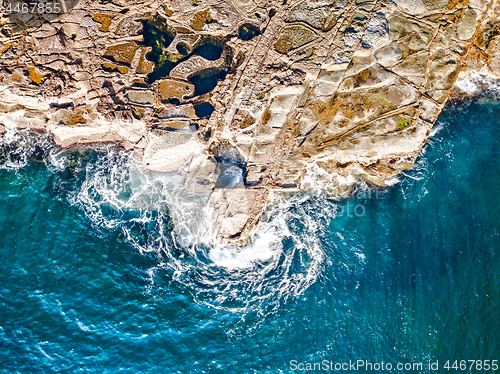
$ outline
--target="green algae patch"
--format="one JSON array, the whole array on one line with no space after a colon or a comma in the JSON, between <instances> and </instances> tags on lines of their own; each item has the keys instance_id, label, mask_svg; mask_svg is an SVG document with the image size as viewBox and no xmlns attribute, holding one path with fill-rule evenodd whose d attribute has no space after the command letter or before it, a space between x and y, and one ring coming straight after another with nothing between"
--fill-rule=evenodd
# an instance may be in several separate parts
<instances>
[{"instance_id":1,"label":"green algae patch","mask_svg":"<svg viewBox=\"0 0 500 374\"><path fill-rule=\"evenodd\" d=\"M145 52L141 57L143 64L138 67L142 73L148 72L148 82L151 83L161 78L168 76L176 63L171 53L166 50L174 39L177 32L167 24L166 20L160 17L155 17L148 20L143 23L143 30L144 44L152 49L150 52ZM155 66L149 65L146 58L152 62Z\"/></svg>"},{"instance_id":2,"label":"green algae patch","mask_svg":"<svg viewBox=\"0 0 500 374\"><path fill-rule=\"evenodd\" d=\"M410 109L404 113L406 115L410 117L414 117L416 113L416 109L414 108L412 108Z\"/></svg>"},{"instance_id":3,"label":"green algae patch","mask_svg":"<svg viewBox=\"0 0 500 374\"><path fill-rule=\"evenodd\" d=\"M141 74L148 74L146 82L150 84L162 79L161 88L162 101L166 102L172 99L181 101L185 95L191 95L198 96L212 91L216 86L218 81L225 78L231 57L230 53L223 55L225 42L223 38L203 35L199 38L193 51L187 49L185 54L171 53L168 48L178 34L193 34L192 30L185 28L175 28L168 26L166 20L160 17L156 17L143 22L144 43L147 47L142 50L137 72ZM174 68L194 56L199 56L208 61L215 61L225 56L226 62L221 65L206 66L195 69L184 76L180 77L175 76ZM178 91L177 86L173 84L171 80L164 78L169 78L171 74L177 78L187 79L191 82L186 85L194 87L194 92L189 92Z\"/></svg>"},{"instance_id":4,"label":"green algae patch","mask_svg":"<svg viewBox=\"0 0 500 374\"><path fill-rule=\"evenodd\" d=\"M398 130L402 130L410 126L411 125L411 121L405 118L399 117L397 117L396 120L397 123L396 128Z\"/></svg>"}]
</instances>

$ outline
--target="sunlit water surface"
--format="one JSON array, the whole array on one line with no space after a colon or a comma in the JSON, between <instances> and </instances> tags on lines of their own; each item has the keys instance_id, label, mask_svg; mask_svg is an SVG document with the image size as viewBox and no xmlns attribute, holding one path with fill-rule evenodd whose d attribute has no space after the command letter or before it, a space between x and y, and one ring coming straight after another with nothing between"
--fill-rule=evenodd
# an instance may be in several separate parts
<instances>
[{"instance_id":1,"label":"sunlit water surface","mask_svg":"<svg viewBox=\"0 0 500 374\"><path fill-rule=\"evenodd\" d=\"M500 359L500 228L499 217L500 195L499 125L500 104L483 101L444 111L435 133L412 171L400 176L400 182L386 192L359 188L355 197L338 202L317 191L292 196L275 204L246 247L218 245L212 238L212 218L204 203L206 196L190 192L178 176L147 173L125 153L110 148L82 151L60 151L43 135L9 131L0 143L0 372L5 373L192 373L262 373L293 372L289 361L306 362L365 360L373 362L427 362L476 359Z\"/></svg>"}]
</instances>

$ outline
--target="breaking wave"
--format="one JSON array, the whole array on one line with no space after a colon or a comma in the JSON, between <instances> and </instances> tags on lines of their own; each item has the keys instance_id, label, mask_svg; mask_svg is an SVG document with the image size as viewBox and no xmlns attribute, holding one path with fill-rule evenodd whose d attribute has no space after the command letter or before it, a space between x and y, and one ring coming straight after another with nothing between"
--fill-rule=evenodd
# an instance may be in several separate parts
<instances>
[{"instance_id":1,"label":"breaking wave","mask_svg":"<svg viewBox=\"0 0 500 374\"><path fill-rule=\"evenodd\" d=\"M109 145L88 149L62 150L56 146L48 135L10 129L0 140L0 169L15 170L36 162L49 169L52 179L52 188L55 198L64 200L84 214L95 228L98 235L113 232L117 233L118 240L128 244L144 255L156 257L155 265L148 270L149 286L147 292L156 293L167 287L179 287L191 295L193 301L215 309L241 313L277 310L282 304L299 297L318 280L331 259L324 252L324 241L332 230L332 222L343 208L339 200L351 197L354 190L366 190L371 188L351 175L343 176L327 173L318 168L311 168L303 179L302 192L283 195L275 193L262 221L246 245L219 243L214 236L215 223L211 209L207 207L208 193L193 192L188 186L182 174L149 172L128 153ZM348 263L362 261L364 256L343 239ZM413 174L417 180L426 173L425 157L417 161Z\"/></svg>"},{"instance_id":2,"label":"breaking wave","mask_svg":"<svg viewBox=\"0 0 500 374\"><path fill-rule=\"evenodd\" d=\"M287 200L278 205L269 213L270 219L259 227L257 232L246 245L220 244L213 236L215 222L210 209L206 205L208 194L194 193L184 186L183 176L175 174L149 173L125 153L108 149L99 158L99 162L87 164L81 186L71 195L70 202L84 211L94 224L104 228L122 230L124 239L142 252L153 252L159 256L159 263L149 271L152 289L165 282L165 278L188 290L196 301L217 308L235 311L246 311L271 305L275 306L291 297L297 297L314 282L320 271L322 255L314 234L317 225L313 217L293 209L299 207L300 200ZM306 237L290 227L290 221L300 221L310 234Z\"/></svg>"},{"instance_id":3,"label":"breaking wave","mask_svg":"<svg viewBox=\"0 0 500 374\"><path fill-rule=\"evenodd\" d=\"M145 255L152 255L158 258L157 264L149 270L151 292L155 292L166 284L174 284L190 293L194 301L218 309L244 313L269 308L273 310L283 303L302 294L321 274L324 259L317 233L324 229L318 216L333 220L336 202L326 200L319 211L308 211L308 205L303 203L313 195L299 194L285 198L275 197L275 202L267 213L267 221L261 223L246 245L224 244L218 243L213 234L215 222L211 211L206 205L209 195L192 191L185 185L183 176L178 174L149 172L129 154L112 146L66 151L55 146L49 136L22 131L10 131L1 140L2 157L0 168L18 169L36 161L49 169L56 198L63 199L86 215L98 232L117 231L119 239L129 244Z\"/></svg>"},{"instance_id":4,"label":"breaking wave","mask_svg":"<svg viewBox=\"0 0 500 374\"><path fill-rule=\"evenodd\" d=\"M455 83L455 88L467 95L479 95L482 97L488 97L496 99L500 98L500 80L494 77L483 74L474 74L468 78L460 80Z\"/></svg>"}]
</instances>

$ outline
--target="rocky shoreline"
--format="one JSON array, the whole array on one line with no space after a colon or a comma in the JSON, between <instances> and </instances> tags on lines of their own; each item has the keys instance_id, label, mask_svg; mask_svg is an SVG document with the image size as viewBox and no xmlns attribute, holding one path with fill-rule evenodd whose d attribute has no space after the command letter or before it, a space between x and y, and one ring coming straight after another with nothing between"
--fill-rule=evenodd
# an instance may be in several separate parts
<instances>
[{"instance_id":1,"label":"rocky shoreline","mask_svg":"<svg viewBox=\"0 0 500 374\"><path fill-rule=\"evenodd\" d=\"M465 82L480 82L475 73L492 80L500 78L500 2L427 0L411 5L409 1L341 0L280 2L154 1L129 3L125 1L98 2L73 0L60 14L7 14L4 8L0 24L0 136L10 126L50 131L58 145L65 148L98 143L115 143L135 153L148 170L184 173L187 184L196 191L211 192L208 202L217 218L216 235L222 241L245 243L258 223L271 192L301 190L304 176L312 168L320 168L328 176L352 177L382 187L400 172L411 168L442 109L450 102L480 92L464 90ZM351 187L339 185L339 192L347 193Z\"/></svg>"}]
</instances>

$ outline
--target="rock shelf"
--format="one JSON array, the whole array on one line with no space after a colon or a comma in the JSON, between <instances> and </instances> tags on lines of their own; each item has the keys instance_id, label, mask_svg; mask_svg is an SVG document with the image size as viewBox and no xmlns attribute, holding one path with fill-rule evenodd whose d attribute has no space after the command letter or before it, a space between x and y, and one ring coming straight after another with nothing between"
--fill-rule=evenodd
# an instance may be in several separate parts
<instances>
[{"instance_id":1,"label":"rock shelf","mask_svg":"<svg viewBox=\"0 0 500 374\"><path fill-rule=\"evenodd\" d=\"M0 9L0 136L9 125L49 130L60 147L69 147L111 141L136 152L149 170L185 172L187 184L199 191L213 191L208 201L217 220L215 233L222 242L245 242L255 228L272 191L297 191L307 171L316 167L331 175L350 176L380 186L413 164L458 81L479 73L497 79L500 75L500 0L404 0L198 1L71 1L60 14L7 13L7 0Z\"/></svg>"}]
</instances>

